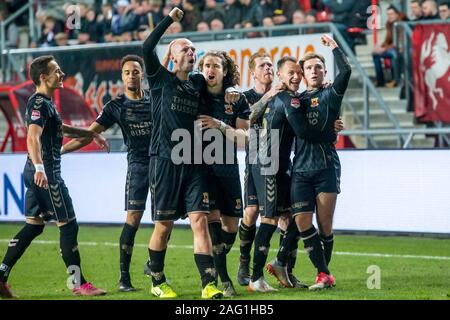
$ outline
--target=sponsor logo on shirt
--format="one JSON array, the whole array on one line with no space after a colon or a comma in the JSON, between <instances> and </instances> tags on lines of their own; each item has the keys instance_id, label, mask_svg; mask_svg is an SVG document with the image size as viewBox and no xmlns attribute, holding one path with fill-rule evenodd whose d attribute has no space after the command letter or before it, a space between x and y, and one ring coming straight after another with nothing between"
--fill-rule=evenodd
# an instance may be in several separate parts
<instances>
[{"instance_id":1,"label":"sponsor logo on shirt","mask_svg":"<svg viewBox=\"0 0 450 320\"><path fill-rule=\"evenodd\" d=\"M318 106L319 102L319 98L317 96L316 98L312 98L311 101L311 107L314 108Z\"/></svg>"},{"instance_id":2,"label":"sponsor logo on shirt","mask_svg":"<svg viewBox=\"0 0 450 320\"><path fill-rule=\"evenodd\" d=\"M209 204L209 194L206 192L204 192L203 195L203 203L205 204Z\"/></svg>"},{"instance_id":3,"label":"sponsor logo on shirt","mask_svg":"<svg viewBox=\"0 0 450 320\"><path fill-rule=\"evenodd\" d=\"M225 114L230 115L234 114L233 113L233 106L230 104L226 104L224 105L225 109Z\"/></svg>"},{"instance_id":4,"label":"sponsor logo on shirt","mask_svg":"<svg viewBox=\"0 0 450 320\"><path fill-rule=\"evenodd\" d=\"M241 199L236 199L236 204L235 209L240 210L242 208Z\"/></svg>"},{"instance_id":5,"label":"sponsor logo on shirt","mask_svg":"<svg viewBox=\"0 0 450 320\"><path fill-rule=\"evenodd\" d=\"M36 120L40 119L40 111L36 110L33 110L31 115L31 119L32 121L36 121Z\"/></svg>"},{"instance_id":6,"label":"sponsor logo on shirt","mask_svg":"<svg viewBox=\"0 0 450 320\"><path fill-rule=\"evenodd\" d=\"M291 101L291 105L293 108L297 108L300 107L300 102L299 98L292 98Z\"/></svg>"}]
</instances>

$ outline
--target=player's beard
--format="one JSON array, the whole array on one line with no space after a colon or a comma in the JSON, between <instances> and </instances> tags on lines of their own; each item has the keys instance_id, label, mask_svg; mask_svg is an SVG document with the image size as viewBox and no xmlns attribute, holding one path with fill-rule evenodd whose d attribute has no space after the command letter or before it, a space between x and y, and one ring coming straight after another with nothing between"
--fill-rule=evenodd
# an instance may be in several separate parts
<instances>
[{"instance_id":1,"label":"player's beard","mask_svg":"<svg viewBox=\"0 0 450 320\"><path fill-rule=\"evenodd\" d=\"M133 92L137 92L138 90L138 88L136 87L127 87L127 90Z\"/></svg>"}]
</instances>

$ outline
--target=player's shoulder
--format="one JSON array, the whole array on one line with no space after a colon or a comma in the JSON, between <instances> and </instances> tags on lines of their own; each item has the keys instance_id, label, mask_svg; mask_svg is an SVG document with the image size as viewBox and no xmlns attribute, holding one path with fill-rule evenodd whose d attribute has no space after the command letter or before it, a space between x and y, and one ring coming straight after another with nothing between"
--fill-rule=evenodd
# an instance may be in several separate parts
<instances>
[{"instance_id":1,"label":"player's shoulder","mask_svg":"<svg viewBox=\"0 0 450 320\"><path fill-rule=\"evenodd\" d=\"M33 95L29 97L27 105L28 108L37 109L47 109L51 104L52 103L50 99L39 93L34 93Z\"/></svg>"}]
</instances>

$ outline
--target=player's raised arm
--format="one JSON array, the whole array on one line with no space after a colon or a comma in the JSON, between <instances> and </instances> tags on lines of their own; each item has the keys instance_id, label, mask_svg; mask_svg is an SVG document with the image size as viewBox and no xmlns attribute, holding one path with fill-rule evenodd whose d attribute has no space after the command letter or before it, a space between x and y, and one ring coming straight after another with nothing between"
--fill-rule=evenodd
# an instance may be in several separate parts
<instances>
[{"instance_id":1,"label":"player's raised arm","mask_svg":"<svg viewBox=\"0 0 450 320\"><path fill-rule=\"evenodd\" d=\"M178 8L174 8L170 11L169 15L162 20L151 33L144 42L142 46L144 62L146 71L148 75L152 75L156 73L161 66L159 59L156 53L156 47L163 34L172 23L181 21L183 15L183 11Z\"/></svg>"},{"instance_id":2,"label":"player's raised arm","mask_svg":"<svg viewBox=\"0 0 450 320\"><path fill-rule=\"evenodd\" d=\"M336 77L332 86L338 95L343 95L347 89L351 74L351 67L349 63L347 58L342 50L333 39L325 35L321 37L322 44L326 46L331 48L339 71L338 75Z\"/></svg>"}]
</instances>

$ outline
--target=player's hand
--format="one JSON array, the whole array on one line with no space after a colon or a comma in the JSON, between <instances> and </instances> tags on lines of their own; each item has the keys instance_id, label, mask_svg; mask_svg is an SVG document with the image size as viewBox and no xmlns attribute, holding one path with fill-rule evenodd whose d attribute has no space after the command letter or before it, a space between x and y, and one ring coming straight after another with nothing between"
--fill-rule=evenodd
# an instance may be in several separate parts
<instances>
[{"instance_id":1,"label":"player's hand","mask_svg":"<svg viewBox=\"0 0 450 320\"><path fill-rule=\"evenodd\" d=\"M334 126L335 132L338 133L343 130L344 130L344 124L341 118L339 118L335 121Z\"/></svg>"},{"instance_id":2,"label":"player's hand","mask_svg":"<svg viewBox=\"0 0 450 320\"><path fill-rule=\"evenodd\" d=\"M108 153L110 152L110 148L109 144L105 138L101 135L97 133L94 133L93 138L94 142L102 149L106 150Z\"/></svg>"},{"instance_id":3,"label":"player's hand","mask_svg":"<svg viewBox=\"0 0 450 320\"><path fill-rule=\"evenodd\" d=\"M326 46L331 48L332 49L337 48L335 47L339 47L338 46L335 40L326 35L322 35L324 36L321 36L321 43Z\"/></svg>"},{"instance_id":4,"label":"player's hand","mask_svg":"<svg viewBox=\"0 0 450 320\"><path fill-rule=\"evenodd\" d=\"M176 22L180 22L182 19L184 14L182 10L176 7L170 11L169 15L175 23Z\"/></svg>"},{"instance_id":5,"label":"player's hand","mask_svg":"<svg viewBox=\"0 0 450 320\"><path fill-rule=\"evenodd\" d=\"M325 80L322 85L323 88L327 88L331 86L332 86L333 83L329 80Z\"/></svg>"},{"instance_id":6,"label":"player's hand","mask_svg":"<svg viewBox=\"0 0 450 320\"><path fill-rule=\"evenodd\" d=\"M281 83L278 83L269 90L263 97L264 101L268 102L272 100L274 96L283 91L287 89L286 88L285 84L280 82Z\"/></svg>"},{"instance_id":7,"label":"player's hand","mask_svg":"<svg viewBox=\"0 0 450 320\"><path fill-rule=\"evenodd\" d=\"M206 115L201 115L197 118L201 121L201 128L202 130L207 129L219 129L220 127L220 121L210 116Z\"/></svg>"},{"instance_id":8,"label":"player's hand","mask_svg":"<svg viewBox=\"0 0 450 320\"><path fill-rule=\"evenodd\" d=\"M240 92L238 91L230 91L225 93L225 101L227 104L231 104L235 103L239 100L240 96Z\"/></svg>"},{"instance_id":9,"label":"player's hand","mask_svg":"<svg viewBox=\"0 0 450 320\"><path fill-rule=\"evenodd\" d=\"M36 171L34 175L34 181L37 186L41 188L48 189L48 180L46 175L45 172L40 171Z\"/></svg>"}]
</instances>

